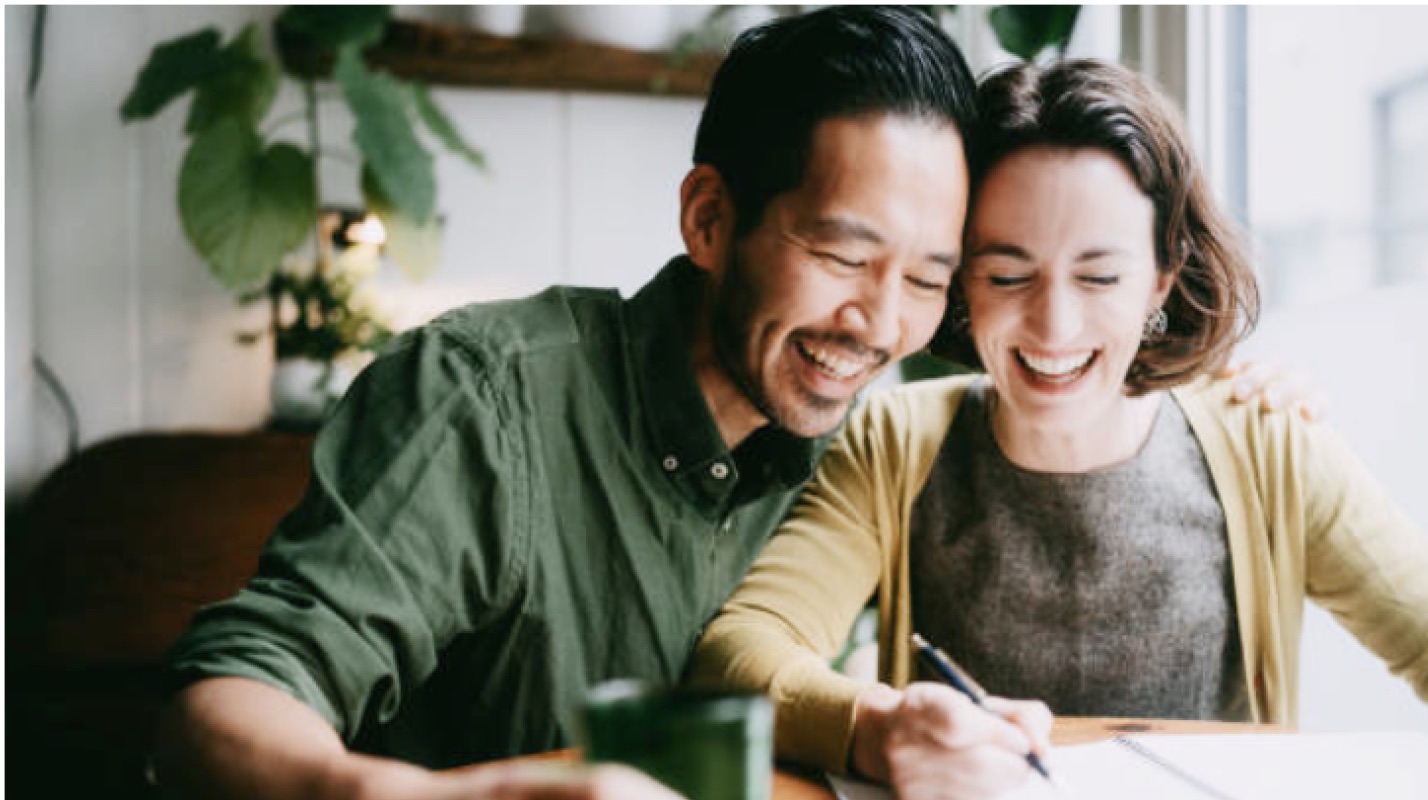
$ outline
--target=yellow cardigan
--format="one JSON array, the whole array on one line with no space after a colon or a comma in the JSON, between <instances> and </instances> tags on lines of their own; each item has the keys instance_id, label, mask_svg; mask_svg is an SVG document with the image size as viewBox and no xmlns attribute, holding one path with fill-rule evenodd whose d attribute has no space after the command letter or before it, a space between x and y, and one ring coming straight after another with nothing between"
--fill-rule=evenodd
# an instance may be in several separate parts
<instances>
[{"instance_id":1,"label":"yellow cardigan","mask_svg":"<svg viewBox=\"0 0 1428 800\"><path fill-rule=\"evenodd\" d=\"M701 640L690 668L690 680L769 692L776 707L778 755L837 773L844 771L853 729L855 698L865 685L832 671L827 660L841 648L859 611L876 590L880 610L879 679L901 688L912 676L908 535L911 509L927 478L971 377L914 383L873 397L852 414L792 513ZM1305 595L1315 599L1428 701L1428 539L1391 502L1328 426L1304 424L1295 414L1266 414L1228 401L1229 382L1200 382L1172 391L1203 450L1226 517L1239 627L1250 703L1256 721L1296 724L1299 641Z\"/></svg>"}]
</instances>

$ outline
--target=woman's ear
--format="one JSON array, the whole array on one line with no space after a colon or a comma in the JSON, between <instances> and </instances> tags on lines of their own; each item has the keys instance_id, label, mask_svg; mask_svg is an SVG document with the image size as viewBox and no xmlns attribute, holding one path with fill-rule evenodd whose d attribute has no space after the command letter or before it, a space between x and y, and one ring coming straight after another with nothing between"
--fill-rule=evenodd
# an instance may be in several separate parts
<instances>
[{"instance_id":1,"label":"woman's ear","mask_svg":"<svg viewBox=\"0 0 1428 800\"><path fill-rule=\"evenodd\" d=\"M734 211L727 185L718 171L710 165L700 164L692 168L682 182L680 196L680 230L689 257L698 267L715 273L726 261L734 229Z\"/></svg>"},{"instance_id":2,"label":"woman's ear","mask_svg":"<svg viewBox=\"0 0 1428 800\"><path fill-rule=\"evenodd\" d=\"M1166 301L1177 279L1180 267L1168 269L1157 269L1156 281L1153 291L1153 301L1150 307L1152 309L1161 307Z\"/></svg>"}]
</instances>

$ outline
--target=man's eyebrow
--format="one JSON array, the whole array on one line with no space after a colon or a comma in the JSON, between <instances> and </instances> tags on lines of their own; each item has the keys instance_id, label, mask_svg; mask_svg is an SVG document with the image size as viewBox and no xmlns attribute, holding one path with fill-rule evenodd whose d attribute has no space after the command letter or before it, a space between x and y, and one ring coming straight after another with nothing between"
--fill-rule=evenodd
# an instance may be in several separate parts
<instances>
[{"instance_id":1,"label":"man's eyebrow","mask_svg":"<svg viewBox=\"0 0 1428 800\"><path fill-rule=\"evenodd\" d=\"M847 217L834 216L817 218L807 227L807 235L820 239L852 239L880 245L884 243L884 239L877 231L863 223Z\"/></svg>"},{"instance_id":2,"label":"man's eyebrow","mask_svg":"<svg viewBox=\"0 0 1428 800\"><path fill-rule=\"evenodd\" d=\"M885 243L884 237L875 230L856 220L837 216L818 218L809 227L808 234L816 240L831 240L851 239L881 245ZM954 270L959 264L961 255L959 251L954 250L949 252L935 251L927 255L928 260Z\"/></svg>"}]
</instances>

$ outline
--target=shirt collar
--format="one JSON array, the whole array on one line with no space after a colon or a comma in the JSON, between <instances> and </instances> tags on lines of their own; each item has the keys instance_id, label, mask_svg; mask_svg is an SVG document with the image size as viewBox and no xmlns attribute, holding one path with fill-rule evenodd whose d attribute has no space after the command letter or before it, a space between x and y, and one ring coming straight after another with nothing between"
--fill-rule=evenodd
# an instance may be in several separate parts
<instances>
[{"instance_id":1,"label":"shirt collar","mask_svg":"<svg viewBox=\"0 0 1428 800\"><path fill-rule=\"evenodd\" d=\"M724 443L697 381L691 359L693 327L707 283L704 273L685 256L674 258L626 304L630 336L631 358L660 469L671 477L682 491L703 504L725 505L735 498L734 489L739 486L737 500L746 500L795 487L808 479L829 438L802 438L780 429L762 429L731 453Z\"/></svg>"}]
</instances>

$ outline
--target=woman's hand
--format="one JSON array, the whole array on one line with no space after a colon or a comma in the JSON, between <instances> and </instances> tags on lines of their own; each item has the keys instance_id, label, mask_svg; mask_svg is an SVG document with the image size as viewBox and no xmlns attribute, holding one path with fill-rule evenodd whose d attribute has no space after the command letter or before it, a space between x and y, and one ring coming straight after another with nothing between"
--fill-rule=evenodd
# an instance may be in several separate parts
<instances>
[{"instance_id":1,"label":"woman's hand","mask_svg":"<svg viewBox=\"0 0 1428 800\"><path fill-rule=\"evenodd\" d=\"M901 800L971 800L994 797L1021 784L1030 772L1025 756L1032 752L1043 753L1048 749L1052 715L1043 703L987 698L989 710L979 708L963 695L942 684L914 683L901 692L883 685L872 687L858 699L852 754L853 768L864 776L891 785Z\"/></svg>"}]
</instances>

